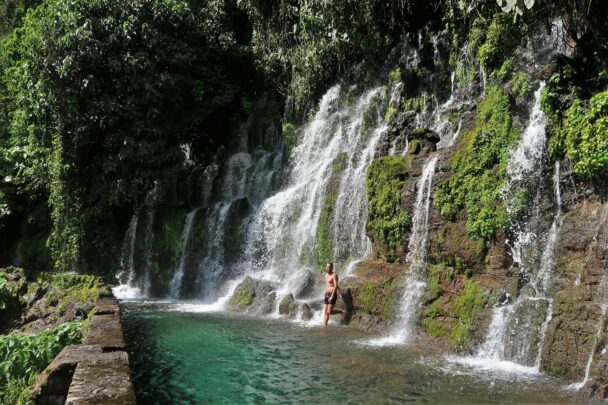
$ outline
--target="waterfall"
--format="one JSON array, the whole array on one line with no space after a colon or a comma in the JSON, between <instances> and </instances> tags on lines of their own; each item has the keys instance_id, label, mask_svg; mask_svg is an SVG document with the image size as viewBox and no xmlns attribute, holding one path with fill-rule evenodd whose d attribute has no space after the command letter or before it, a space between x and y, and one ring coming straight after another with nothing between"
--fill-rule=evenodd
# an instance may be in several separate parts
<instances>
[{"instance_id":1,"label":"waterfall","mask_svg":"<svg viewBox=\"0 0 608 405\"><path fill-rule=\"evenodd\" d=\"M190 240L190 235L194 218L199 209L195 209L187 214L181 238L181 242L182 250L172 279L170 283L170 297L175 298L179 298L184 271L189 240Z\"/></svg>"},{"instance_id":2,"label":"waterfall","mask_svg":"<svg viewBox=\"0 0 608 405\"><path fill-rule=\"evenodd\" d=\"M242 130L240 143L222 166L212 165L202 170L202 187L201 205L188 213L183 224L179 247L174 259L168 293L173 298L191 297L202 301L201 307L217 309L225 303L238 281L245 275L282 283L277 294L298 293L323 260L335 261L342 277L352 271L371 251L371 243L366 234L367 209L366 180L367 170L374 157L377 145L386 130L384 119L388 95L379 87L366 91L351 103L345 103L341 86L334 86L325 94L313 119L299 130L299 141L292 150L288 165L283 168L283 148L280 144L271 151L259 149L251 151L247 144L247 129ZM154 208L148 208L144 234L127 230L125 238L133 248L127 249L132 255L136 245L142 247L141 261L139 282L133 276L127 283L133 288L137 282L146 296L152 291L151 270L157 265L153 247ZM283 181L282 186L276 190L279 173ZM143 241L137 245L135 239L143 236ZM325 232L323 242L319 241L321 232ZM396 93L402 86L397 84Z\"/></svg>"},{"instance_id":3,"label":"waterfall","mask_svg":"<svg viewBox=\"0 0 608 405\"><path fill-rule=\"evenodd\" d=\"M409 251L406 259L409 264L409 269L405 278L405 291L398 312L396 326L394 332L386 338L379 339L376 343L387 344L402 344L407 342L412 335L420 301L426 287L426 280L428 245L428 232L429 214L432 192L432 183L438 156L431 156L425 164L421 176L417 184L417 193L412 221L412 230L408 247Z\"/></svg>"},{"instance_id":4,"label":"waterfall","mask_svg":"<svg viewBox=\"0 0 608 405\"><path fill-rule=\"evenodd\" d=\"M537 235L538 213L532 212L523 224L514 224L516 236L511 248L514 263L524 278L530 278L529 288L523 288L519 295L512 304L500 303L494 308L485 342L481 345L477 355L478 362L492 363L497 367L510 367L504 362L513 361L528 368L530 372L538 372L542 353L544 337L553 312L553 302L549 292L551 275L554 267L554 255L562 219L561 193L559 181L559 161L554 167L553 184L553 198L556 208L552 225L542 245ZM528 125L518 145L512 152L508 162L507 173L508 178L504 193L509 211L513 214L516 209L513 196L519 188L538 191L534 201L536 207L541 196L545 158L546 135L545 130L547 120L540 107L540 96L545 84L541 83L535 94L535 100Z\"/></svg>"},{"instance_id":5,"label":"waterfall","mask_svg":"<svg viewBox=\"0 0 608 405\"><path fill-rule=\"evenodd\" d=\"M141 290L136 287L132 287L135 277L135 262L134 258L135 254L135 246L137 235L137 229L139 217L138 213L135 213L130 222L124 238L121 253L121 257L120 272L117 277L120 285L112 289L116 297L123 299L130 298L138 298L141 294ZM125 272L127 278L125 279Z\"/></svg>"},{"instance_id":6,"label":"waterfall","mask_svg":"<svg viewBox=\"0 0 608 405\"><path fill-rule=\"evenodd\" d=\"M373 158L376 146L385 129L383 122L384 97L381 87L364 92L352 105L340 106L341 86L334 86L323 97L314 118L301 130L301 140L291 153L291 164L286 177L287 181L280 191L264 200L248 232L246 266L251 268L253 276L277 282L282 280L282 292L297 291L306 280L305 274L312 270L316 271L322 260L335 261L339 272L352 267L353 263L364 258L371 248L365 232L367 213L367 199L365 188L367 169ZM320 231L330 231L324 240L319 242Z\"/></svg>"},{"instance_id":7,"label":"waterfall","mask_svg":"<svg viewBox=\"0 0 608 405\"><path fill-rule=\"evenodd\" d=\"M562 203L560 181L560 161L555 161L553 181L554 185L554 192L556 207L556 211L541 258L541 267L537 277L534 283L538 295L547 300L548 304L547 313L544 321L540 329L537 356L535 362L536 369L540 371L540 367L546 332L553 315L553 300L549 294L549 284L554 265L554 256L562 220Z\"/></svg>"},{"instance_id":8,"label":"waterfall","mask_svg":"<svg viewBox=\"0 0 608 405\"><path fill-rule=\"evenodd\" d=\"M151 277L150 273L152 270L153 261L152 263L153 255L153 244L154 236L153 231L155 211L154 209L149 209L147 213L147 217L145 233L145 240L144 267L145 271L144 276L143 289L143 293L146 297L150 295L151 281Z\"/></svg>"}]
</instances>

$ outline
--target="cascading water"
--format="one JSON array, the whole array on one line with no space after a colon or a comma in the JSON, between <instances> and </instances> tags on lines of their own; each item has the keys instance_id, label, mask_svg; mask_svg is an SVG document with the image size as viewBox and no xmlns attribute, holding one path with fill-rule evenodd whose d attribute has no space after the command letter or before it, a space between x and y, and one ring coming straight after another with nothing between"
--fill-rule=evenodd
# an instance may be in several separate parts
<instances>
[{"instance_id":1,"label":"cascading water","mask_svg":"<svg viewBox=\"0 0 608 405\"><path fill-rule=\"evenodd\" d=\"M169 287L171 298L179 298L186 259L192 226L195 216L200 209L196 209L187 214L181 238L182 250L178 263Z\"/></svg>"},{"instance_id":2,"label":"cascading water","mask_svg":"<svg viewBox=\"0 0 608 405\"><path fill-rule=\"evenodd\" d=\"M121 269L119 274L117 277L121 285L113 290L115 295L119 298L125 298L129 297L134 298L141 295L140 289L136 287L131 287L133 284L135 276L135 262L134 258L135 252L135 246L137 234L137 230L139 215L136 213L131 220L124 239L121 254Z\"/></svg>"},{"instance_id":3,"label":"cascading water","mask_svg":"<svg viewBox=\"0 0 608 405\"><path fill-rule=\"evenodd\" d=\"M412 221L412 230L408 248L407 260L409 267L405 280L405 292L398 313L395 327L389 336L369 341L369 344L382 346L387 345L405 344L411 337L415 319L418 312L418 306L426 286L426 278L428 245L427 247L429 214L432 191L432 182L438 157L432 155L425 164L421 176L417 184L417 193Z\"/></svg>"},{"instance_id":4,"label":"cascading water","mask_svg":"<svg viewBox=\"0 0 608 405\"><path fill-rule=\"evenodd\" d=\"M560 229L562 222L562 203L560 181L560 164L557 160L555 163L553 181L556 206L556 212L546 242L541 259L541 267L537 277L534 283L535 289L540 297L548 301L547 313L539 333L538 351L535 362L535 369L540 370L542 355L547 328L553 316L553 300L549 293L550 280L554 265L554 257Z\"/></svg>"},{"instance_id":5,"label":"cascading water","mask_svg":"<svg viewBox=\"0 0 608 405\"><path fill-rule=\"evenodd\" d=\"M282 164L282 154L277 151L246 152L246 142L228 159L223 167L203 172L203 188L215 190L216 198L210 197L203 191L202 206L191 211L185 218L180 241L180 252L175 256L173 274L168 293L173 298L192 296L208 302L225 302L236 281L246 275L281 283L276 295L291 293L298 296L321 261L335 261L342 276L350 272L371 251L371 244L366 235L367 199L365 188L367 169L373 159L377 144L385 131L384 117L387 96L380 87L365 92L351 104L344 105L341 86L335 86L322 98L316 116L301 130L299 142L292 151L289 166L283 171L284 185L273 195L269 195ZM210 188L215 173L222 174L221 181ZM144 291L149 291L149 277L144 274ZM144 243L147 253L152 240L150 235ZM234 232L242 237L242 243L233 239ZM144 254L146 264L152 255Z\"/></svg>"},{"instance_id":6,"label":"cascading water","mask_svg":"<svg viewBox=\"0 0 608 405\"><path fill-rule=\"evenodd\" d=\"M145 245L144 268L145 270L143 284L143 293L145 296L149 296L151 284L151 277L150 273L152 270L153 240L154 236L153 231L155 212L154 208L147 211L147 217L145 235Z\"/></svg>"},{"instance_id":7,"label":"cascading water","mask_svg":"<svg viewBox=\"0 0 608 405\"><path fill-rule=\"evenodd\" d=\"M365 188L367 169L373 158L376 146L385 129L383 122L384 96L381 87L367 91L352 105L340 106L341 86L335 86L325 94L312 121L303 128L300 141L291 154L292 163L287 176L286 185L277 193L264 201L249 230L248 248L245 260L253 276L282 283L278 293L279 298L288 292L299 293L309 278L307 274L324 261L335 261L341 269L347 270L369 253L370 245L365 230L367 215L367 199Z\"/></svg>"},{"instance_id":8,"label":"cascading water","mask_svg":"<svg viewBox=\"0 0 608 405\"><path fill-rule=\"evenodd\" d=\"M553 179L554 201L556 209L552 224L543 244L532 228L538 224L538 212L529 213L529 217L524 224L515 225L516 237L512 247L512 253L515 269L519 269L521 278L530 280L529 287L524 289L511 305L508 298L503 302L499 302L493 311L492 318L485 341L481 346L475 359L466 359L472 364L484 367L508 369L524 372L538 372L546 330L552 315L552 300L549 293L551 274L553 270L553 259L562 218L561 195L559 183L559 164L556 163ZM540 96L545 83L541 83L535 94L535 100L529 122L520 142L509 158L507 172L508 179L505 189L505 194L510 212L515 215L516 199L512 197L521 186L528 190L542 190L546 137L545 129L547 120L540 107ZM542 193L538 191L534 201L537 207Z\"/></svg>"}]
</instances>

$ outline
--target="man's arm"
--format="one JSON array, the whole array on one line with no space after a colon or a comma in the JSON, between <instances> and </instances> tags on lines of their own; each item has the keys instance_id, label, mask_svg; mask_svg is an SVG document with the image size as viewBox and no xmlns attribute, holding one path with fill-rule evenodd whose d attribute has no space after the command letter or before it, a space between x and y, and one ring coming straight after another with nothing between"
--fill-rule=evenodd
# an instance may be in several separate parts
<instances>
[{"instance_id":1,"label":"man's arm","mask_svg":"<svg viewBox=\"0 0 608 405\"><path fill-rule=\"evenodd\" d=\"M343 293L339 285L337 273L333 275L334 285L334 290L333 288L331 299L333 299L336 294L336 291L339 291L342 295Z\"/></svg>"}]
</instances>

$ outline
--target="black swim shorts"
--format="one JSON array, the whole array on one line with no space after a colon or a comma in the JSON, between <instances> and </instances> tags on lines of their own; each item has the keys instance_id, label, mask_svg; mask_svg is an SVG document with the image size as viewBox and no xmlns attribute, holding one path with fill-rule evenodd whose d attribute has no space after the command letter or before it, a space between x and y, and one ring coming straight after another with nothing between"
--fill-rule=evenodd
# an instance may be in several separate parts
<instances>
[{"instance_id":1,"label":"black swim shorts","mask_svg":"<svg viewBox=\"0 0 608 405\"><path fill-rule=\"evenodd\" d=\"M335 305L335 304L337 300L337 295L338 294L334 295L333 299L330 300L332 293L330 292L326 292L324 298L324 302L327 306L327 304L331 305Z\"/></svg>"}]
</instances>

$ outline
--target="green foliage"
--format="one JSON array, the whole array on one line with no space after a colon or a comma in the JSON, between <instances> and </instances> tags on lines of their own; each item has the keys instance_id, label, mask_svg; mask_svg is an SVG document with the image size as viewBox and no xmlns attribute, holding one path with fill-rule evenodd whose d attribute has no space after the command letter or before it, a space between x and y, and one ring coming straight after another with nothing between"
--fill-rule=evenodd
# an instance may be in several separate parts
<instances>
[{"instance_id":1,"label":"green foliage","mask_svg":"<svg viewBox=\"0 0 608 405\"><path fill-rule=\"evenodd\" d=\"M316 98L342 73L358 62L366 71L376 70L392 46L398 42L404 28L412 26L422 27L427 19L435 12L434 6L425 2L405 2L398 0L382 2L363 2L355 0L299 1L270 2L263 0L239 0L238 5L249 14L253 27L252 45L258 65L275 83L283 94L289 94L289 108L300 116L313 106Z\"/></svg>"},{"instance_id":2,"label":"green foliage","mask_svg":"<svg viewBox=\"0 0 608 405\"><path fill-rule=\"evenodd\" d=\"M17 291L17 286L13 283L8 281L8 280L4 272L0 272L0 310L5 309L9 303L9 302L13 300Z\"/></svg>"},{"instance_id":3,"label":"green foliage","mask_svg":"<svg viewBox=\"0 0 608 405\"><path fill-rule=\"evenodd\" d=\"M483 239L491 238L496 230L507 226L508 218L505 203L501 193L506 179L506 168L510 149L515 145L520 136L520 132L512 126L509 98L500 87L494 86L489 88L483 101L479 104L476 127L463 136L459 150L451 157L452 176L435 190L434 203L445 218L452 218L463 208L467 213L467 231L470 236Z\"/></svg>"},{"instance_id":4,"label":"green foliage","mask_svg":"<svg viewBox=\"0 0 608 405\"><path fill-rule=\"evenodd\" d=\"M34 7L39 4L42 0L4 0L0 5L0 37L9 33L16 27L19 26L28 9Z\"/></svg>"},{"instance_id":5,"label":"green foliage","mask_svg":"<svg viewBox=\"0 0 608 405\"><path fill-rule=\"evenodd\" d=\"M585 108L580 100L576 100L568 111L561 130L561 138L563 139L566 156L574 162L574 169L576 173L589 177L596 177L604 176L608 162L608 90L594 95L590 100L589 107Z\"/></svg>"},{"instance_id":6,"label":"green foliage","mask_svg":"<svg viewBox=\"0 0 608 405\"><path fill-rule=\"evenodd\" d=\"M393 156L385 156L373 161L369 167L366 186L368 201L368 226L375 234L389 249L393 249L399 244L404 244L403 237L410 227L411 223L409 215L401 207L401 193L404 183L404 173L406 166L406 158Z\"/></svg>"},{"instance_id":7,"label":"green foliage","mask_svg":"<svg viewBox=\"0 0 608 405\"><path fill-rule=\"evenodd\" d=\"M297 133L296 129L293 124L285 121L282 125L282 134L283 142L287 150L291 150L295 146L297 142Z\"/></svg>"},{"instance_id":8,"label":"green foliage","mask_svg":"<svg viewBox=\"0 0 608 405\"><path fill-rule=\"evenodd\" d=\"M240 98L245 89L251 88L250 75L242 73L250 64L250 53L244 43L249 39L242 33L248 26L241 23L242 13L223 0L122 0L118 2L107 0L49 0L29 12L22 25L4 40L0 47L0 67L4 73L0 94L1 105L0 144L5 151L0 158L0 194L0 209L5 213L11 210L16 195L47 199L52 221L52 232L48 241L56 270L72 270L81 266L84 246L97 240L96 229L107 223L113 207L138 204L166 169L181 160L180 144L190 143L200 159L211 156L234 115L241 112Z\"/></svg>"},{"instance_id":9,"label":"green foliage","mask_svg":"<svg viewBox=\"0 0 608 405\"><path fill-rule=\"evenodd\" d=\"M517 44L519 31L505 14L501 13L497 13L494 17L488 28L485 38L485 42L478 47L477 56L479 63L485 68L495 68L501 65L505 57L511 54Z\"/></svg>"},{"instance_id":10,"label":"green foliage","mask_svg":"<svg viewBox=\"0 0 608 405\"><path fill-rule=\"evenodd\" d=\"M520 71L513 76L512 83L512 91L515 96L520 98L525 99L531 95L533 91L530 85L530 79L525 71Z\"/></svg>"},{"instance_id":11,"label":"green foliage","mask_svg":"<svg viewBox=\"0 0 608 405\"><path fill-rule=\"evenodd\" d=\"M45 331L35 335L27 335L13 334L5 336L0 336L0 403L11 404L25 397L22 393L35 379L38 374L47 367L56 355L67 345L81 343L86 325L85 320L65 323L53 329Z\"/></svg>"}]
</instances>

